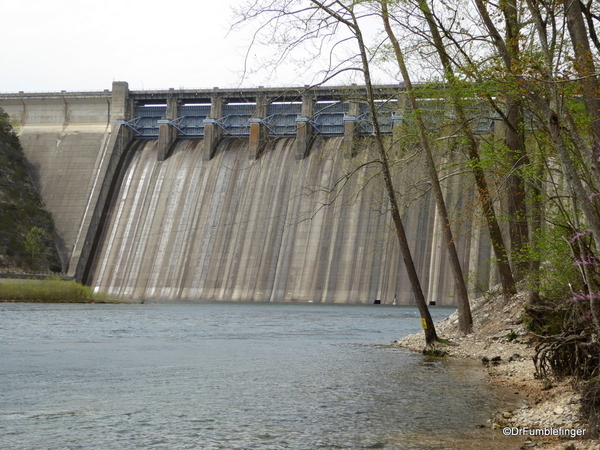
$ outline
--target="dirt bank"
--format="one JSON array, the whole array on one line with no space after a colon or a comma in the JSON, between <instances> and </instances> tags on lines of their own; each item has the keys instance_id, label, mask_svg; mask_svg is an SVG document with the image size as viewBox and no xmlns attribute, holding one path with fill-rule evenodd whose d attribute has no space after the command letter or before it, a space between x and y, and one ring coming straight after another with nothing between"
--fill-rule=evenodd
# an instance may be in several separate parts
<instances>
[{"instance_id":1,"label":"dirt bank","mask_svg":"<svg viewBox=\"0 0 600 450\"><path fill-rule=\"evenodd\" d=\"M556 382L536 378L533 358L536 342L523 325L521 318L526 296L521 292L508 301L497 295L480 298L473 305L474 333L466 337L461 335L458 329L458 317L457 312L436 324L437 336L451 340L448 344L439 344L439 349L446 351L449 356L475 359L483 362L481 368L486 372L491 384L509 387L526 400L523 407L510 411L499 411L487 424L501 433L505 427L522 432L523 448L541 448L551 450L600 450L600 442L579 436L573 440L568 436L532 436L527 433L583 433L587 425L579 418L579 397L573 388L571 380ZM420 332L397 341L396 345L420 352L424 346L424 333Z\"/></svg>"}]
</instances>

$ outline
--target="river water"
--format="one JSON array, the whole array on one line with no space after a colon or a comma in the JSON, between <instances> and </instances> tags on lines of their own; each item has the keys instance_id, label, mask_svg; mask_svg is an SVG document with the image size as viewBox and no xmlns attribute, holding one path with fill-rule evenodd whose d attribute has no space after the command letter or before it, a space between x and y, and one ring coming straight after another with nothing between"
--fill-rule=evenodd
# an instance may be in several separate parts
<instances>
[{"instance_id":1,"label":"river water","mask_svg":"<svg viewBox=\"0 0 600 450\"><path fill-rule=\"evenodd\" d=\"M0 449L373 449L511 448L498 430L478 429L494 411L506 407L507 390L487 386L475 362L430 359L389 345L393 340L419 330L418 311L409 307L308 304L237 303L97 304L13 304L0 304ZM436 320L448 315L452 309L432 309Z\"/></svg>"}]
</instances>

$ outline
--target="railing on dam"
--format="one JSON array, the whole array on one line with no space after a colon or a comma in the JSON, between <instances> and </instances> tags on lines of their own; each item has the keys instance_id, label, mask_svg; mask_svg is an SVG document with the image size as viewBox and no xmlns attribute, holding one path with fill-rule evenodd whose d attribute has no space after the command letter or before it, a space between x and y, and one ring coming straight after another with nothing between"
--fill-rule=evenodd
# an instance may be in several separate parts
<instances>
[{"instance_id":1,"label":"railing on dam","mask_svg":"<svg viewBox=\"0 0 600 450\"><path fill-rule=\"evenodd\" d=\"M316 87L271 89L267 88L234 90L228 89L199 90L131 91L127 94L134 104L133 113L128 120L119 121L134 130L136 139L158 139L161 125L172 127L180 138L205 138L207 124L217 128L221 136L243 137L251 135L252 123L264 127L264 133L269 136L295 136L300 123L308 124L313 134L328 136L342 136L347 134L346 122L356 123L356 135L368 135L374 133L374 123L365 100L364 88L354 85L341 87ZM375 92L378 110L378 121L382 133L391 135L394 117L399 117L397 113L400 103L398 99L404 90L401 85L391 86L378 86Z\"/></svg>"},{"instance_id":2,"label":"railing on dam","mask_svg":"<svg viewBox=\"0 0 600 450\"><path fill-rule=\"evenodd\" d=\"M302 104L297 102L279 103L269 103L265 118L253 117L256 108L256 104L224 104L221 118L210 118L212 105L180 105L175 119L167 119L167 106L145 105L135 106L133 120L119 122L127 125L134 130L136 139L157 139L159 135L159 128L162 123L176 128L180 138L204 138L205 123L214 124L220 128L224 136L246 137L250 135L250 123L258 123L264 125L269 136L292 136L296 135L298 118L302 117ZM343 136L345 132L344 121L355 121L359 126L358 135L369 135L374 133L374 124L366 104L359 104L359 115L355 116L350 115L350 104L346 102L323 101L314 103L314 115L307 120L317 134L327 136ZM378 120L382 134L391 134L396 101L392 101L381 107L378 116Z\"/></svg>"}]
</instances>

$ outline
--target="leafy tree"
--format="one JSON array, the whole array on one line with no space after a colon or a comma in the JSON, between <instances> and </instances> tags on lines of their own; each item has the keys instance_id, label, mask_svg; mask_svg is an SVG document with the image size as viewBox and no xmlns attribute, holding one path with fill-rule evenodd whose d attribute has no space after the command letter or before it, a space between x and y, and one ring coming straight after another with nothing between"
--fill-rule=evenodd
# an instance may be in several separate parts
<instances>
[{"instance_id":1,"label":"leafy tree","mask_svg":"<svg viewBox=\"0 0 600 450\"><path fill-rule=\"evenodd\" d=\"M30 229L24 241L24 245L27 252L31 257L34 261L38 258L43 255L46 249L43 240L45 235L44 230L35 226Z\"/></svg>"},{"instance_id":2,"label":"leafy tree","mask_svg":"<svg viewBox=\"0 0 600 450\"><path fill-rule=\"evenodd\" d=\"M439 22L425 0L418 0L419 8L423 15L429 28L432 43L438 54L445 78L450 88L450 98L462 132L465 135L469 158L478 190L496 259L504 293L508 296L513 295L516 291L515 281L508 261L506 248L496 214L486 175L481 166L481 159L479 153L479 145L472 128L471 122L467 115L465 101L461 93L464 84L456 77L454 67L443 40Z\"/></svg>"},{"instance_id":3,"label":"leafy tree","mask_svg":"<svg viewBox=\"0 0 600 450\"><path fill-rule=\"evenodd\" d=\"M391 43L407 92L413 113L418 124L420 143L425 154L426 164L430 180L435 196L438 213L442 222L442 230L446 247L448 251L450 263L454 276L458 295L459 327L464 334L472 333L472 320L467 289L455 244L451 225L434 160L430 142L420 109L413 89L413 85L406 65L404 55L399 43L391 27L387 0L379 0L381 16L386 33Z\"/></svg>"}]
</instances>

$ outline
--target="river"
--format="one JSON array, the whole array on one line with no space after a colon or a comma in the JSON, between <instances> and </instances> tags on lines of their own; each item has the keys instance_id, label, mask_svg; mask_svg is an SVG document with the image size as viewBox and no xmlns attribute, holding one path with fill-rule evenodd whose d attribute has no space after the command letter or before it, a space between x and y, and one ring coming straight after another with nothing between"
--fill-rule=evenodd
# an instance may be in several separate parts
<instances>
[{"instance_id":1,"label":"river","mask_svg":"<svg viewBox=\"0 0 600 450\"><path fill-rule=\"evenodd\" d=\"M507 390L488 386L475 362L433 359L390 346L391 341L419 330L420 324L416 308L375 305L236 303L72 304L40 304L0 303L0 449L27 449L381 449L512 448L486 421L494 411L506 406ZM448 315L453 309L433 308L434 321ZM489 425L480 430L476 424Z\"/></svg>"}]
</instances>

